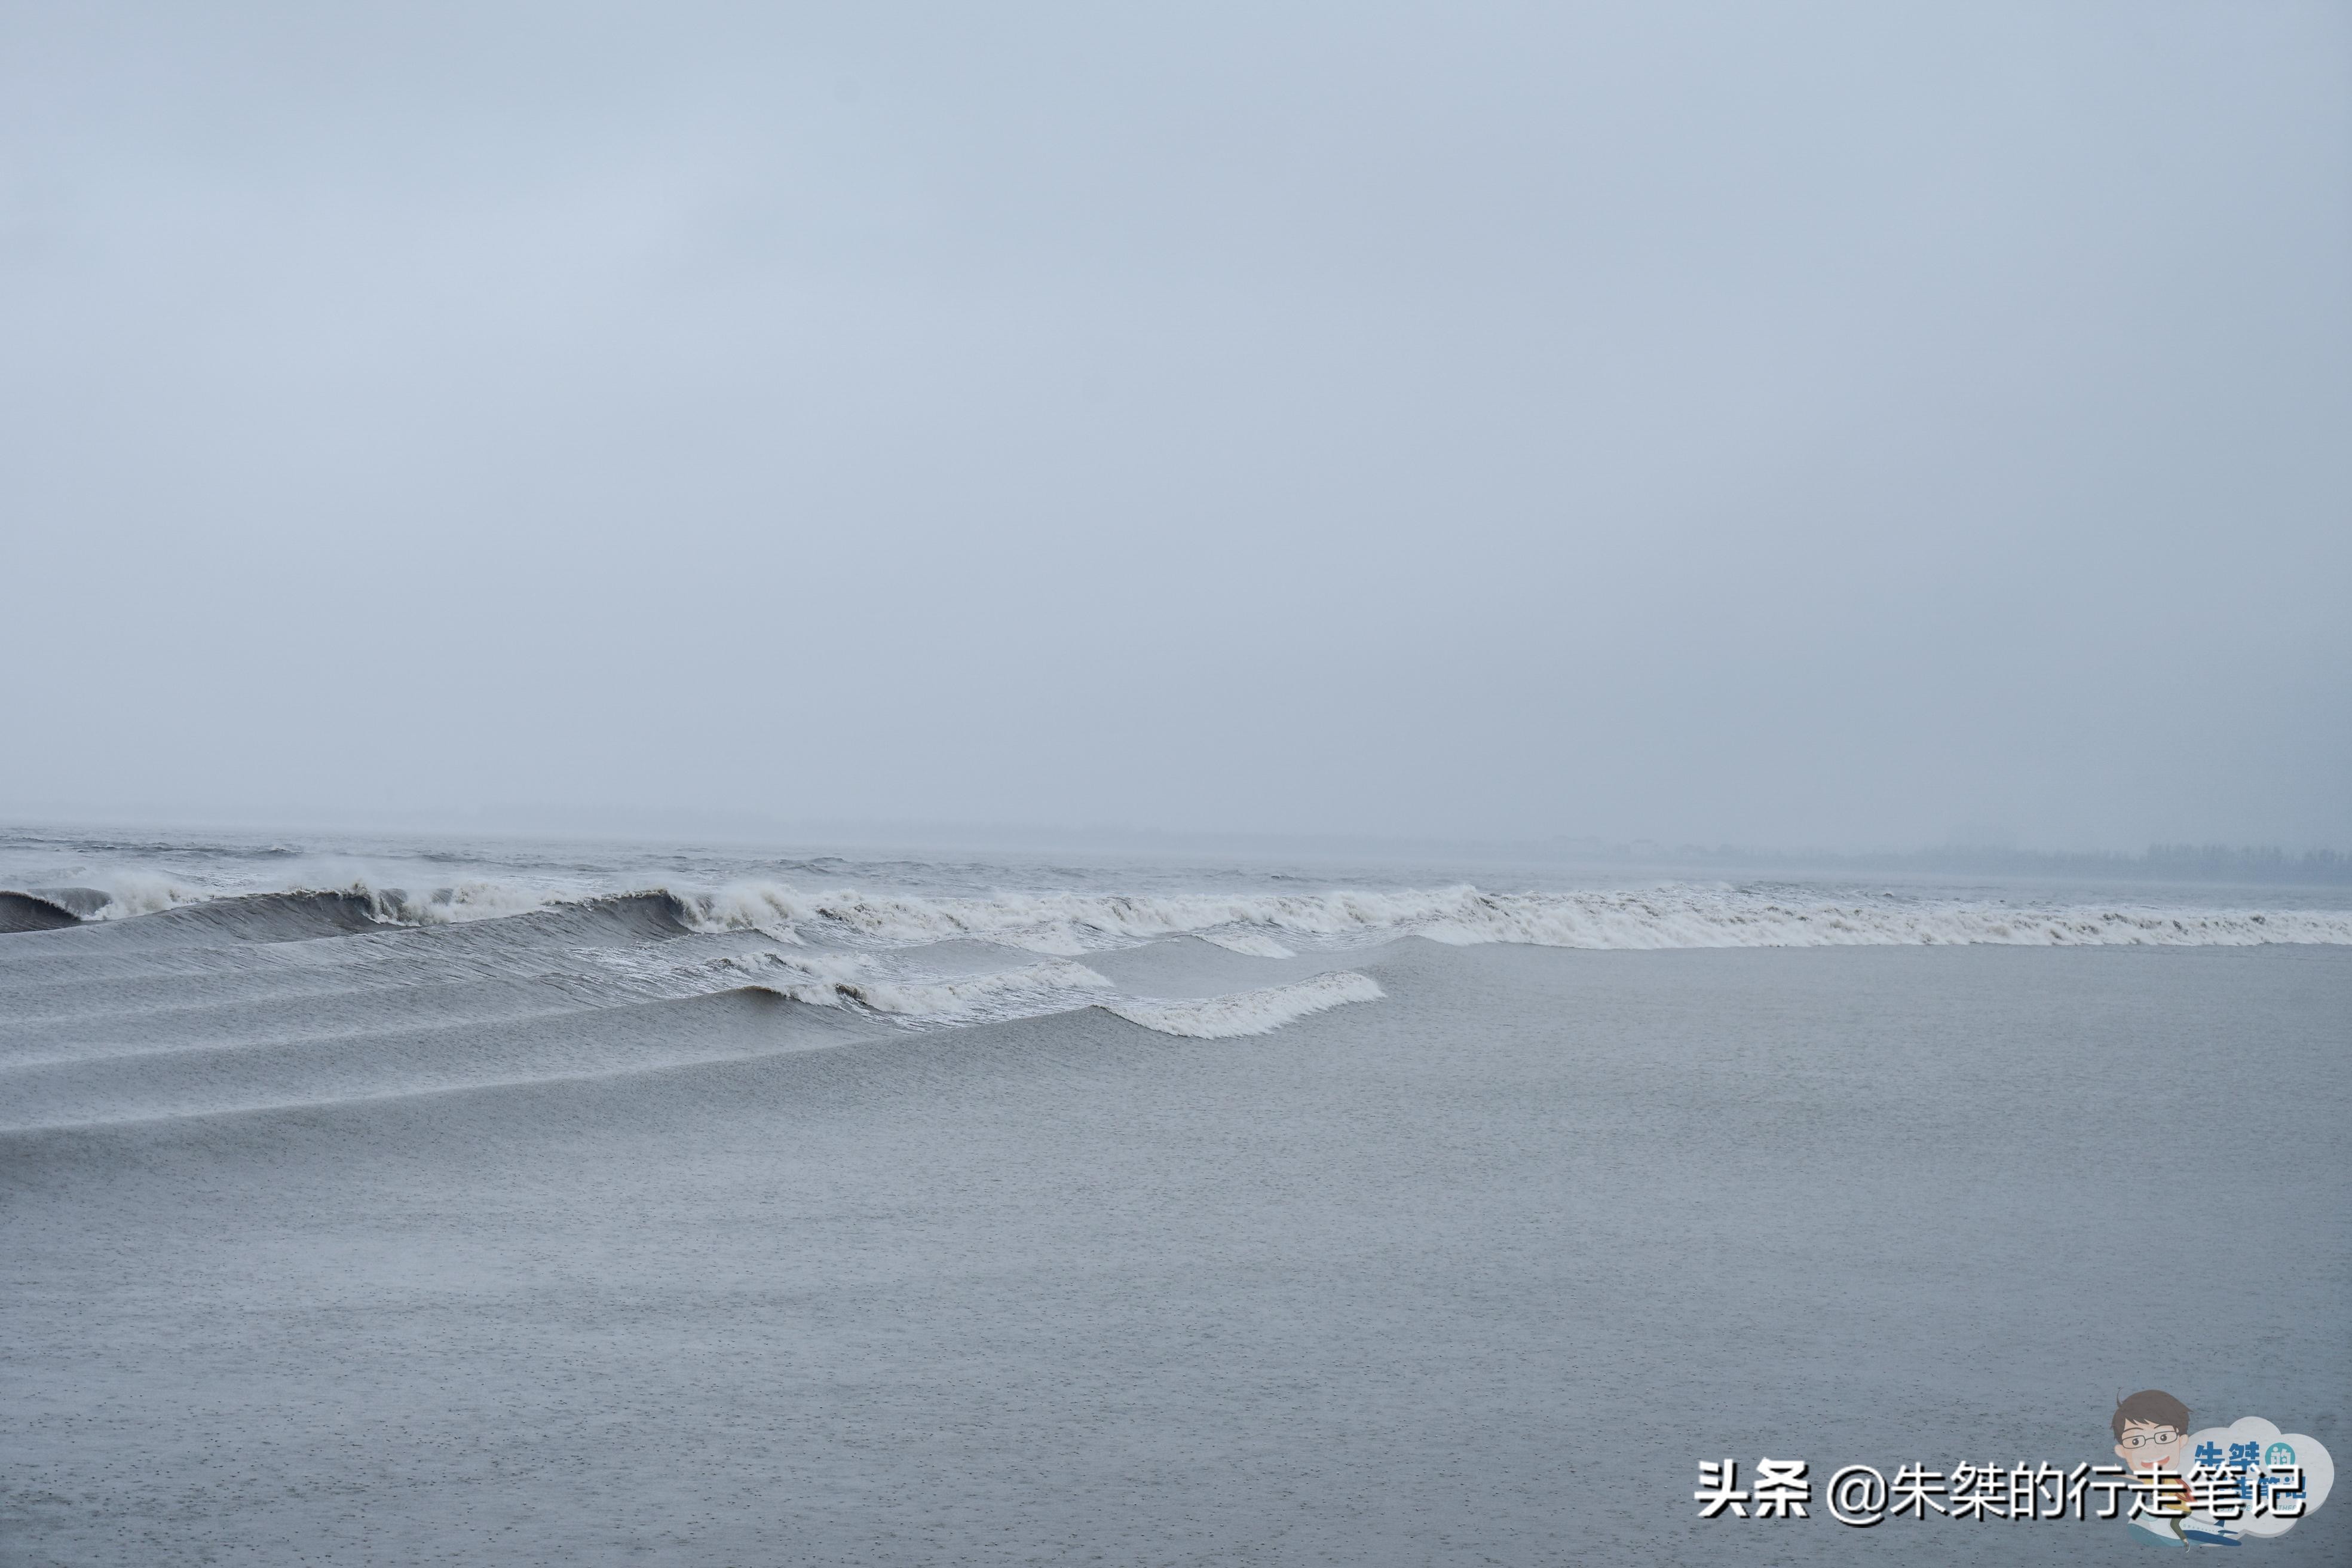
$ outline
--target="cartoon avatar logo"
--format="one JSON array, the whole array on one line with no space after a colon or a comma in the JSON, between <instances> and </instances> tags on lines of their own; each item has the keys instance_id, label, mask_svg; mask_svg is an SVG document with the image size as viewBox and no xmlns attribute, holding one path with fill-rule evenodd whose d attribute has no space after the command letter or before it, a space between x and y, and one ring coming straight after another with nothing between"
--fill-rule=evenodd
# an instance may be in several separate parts
<instances>
[{"instance_id":1,"label":"cartoon avatar logo","mask_svg":"<svg viewBox=\"0 0 2352 1568\"><path fill-rule=\"evenodd\" d=\"M2321 1506L2333 1486L2333 1461L2323 1443L2303 1433L2284 1434L2269 1420L2248 1415L2229 1425L2189 1431L2189 1412L2181 1402L2160 1390L2144 1390L2118 1402L2112 1419L2116 1453L2132 1471L2136 1481L2128 1521L2140 1539L2161 1545L2238 1545L2248 1538L2283 1535Z\"/></svg>"}]
</instances>

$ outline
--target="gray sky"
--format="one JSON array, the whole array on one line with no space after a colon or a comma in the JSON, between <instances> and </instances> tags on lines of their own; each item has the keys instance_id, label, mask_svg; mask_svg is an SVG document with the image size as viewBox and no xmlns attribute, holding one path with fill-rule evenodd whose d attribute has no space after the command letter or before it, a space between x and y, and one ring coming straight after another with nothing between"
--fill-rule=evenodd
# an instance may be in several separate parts
<instances>
[{"instance_id":1,"label":"gray sky","mask_svg":"<svg viewBox=\"0 0 2352 1568\"><path fill-rule=\"evenodd\" d=\"M1963 837L2087 848L2184 838L2352 846L2352 13L2340 4L2114 4L1109 6L68 5L0 6L0 569L12 655L0 673L0 812L389 810L520 803L759 811L780 816L1896 847Z\"/></svg>"}]
</instances>

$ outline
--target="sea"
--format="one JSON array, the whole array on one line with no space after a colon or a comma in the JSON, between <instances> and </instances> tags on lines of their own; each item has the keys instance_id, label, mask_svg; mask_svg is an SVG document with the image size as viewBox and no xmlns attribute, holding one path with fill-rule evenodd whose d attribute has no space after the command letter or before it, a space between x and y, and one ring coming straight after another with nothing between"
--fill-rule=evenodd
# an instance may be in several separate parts
<instances>
[{"instance_id":1,"label":"sea","mask_svg":"<svg viewBox=\"0 0 2352 1568\"><path fill-rule=\"evenodd\" d=\"M2352 1444L2352 889L1671 875L1547 863L768 848L502 838L10 828L0 848L0 1563L2084 1563L2142 1550L2121 1519L2008 1517L1978 1504L1843 1523L1827 1489L1849 1467L1937 1474L1947 1503L1987 1473L2116 1463L2109 1415L2125 1393L2164 1388L2205 1428L2255 1415L2340 1454ZM1749 1477L1803 1463L1804 1510L1703 1514L1701 1466ZM2277 1563L2352 1561L2352 1499L2241 1550Z\"/></svg>"}]
</instances>

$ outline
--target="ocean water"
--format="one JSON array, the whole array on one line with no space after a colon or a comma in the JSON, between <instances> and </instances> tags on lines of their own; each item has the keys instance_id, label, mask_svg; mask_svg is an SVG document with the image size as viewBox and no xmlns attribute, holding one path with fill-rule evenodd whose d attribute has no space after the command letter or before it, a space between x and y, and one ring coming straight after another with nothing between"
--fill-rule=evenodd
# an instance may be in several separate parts
<instances>
[{"instance_id":1,"label":"ocean water","mask_svg":"<svg viewBox=\"0 0 2352 1568\"><path fill-rule=\"evenodd\" d=\"M1505 866L1377 867L774 854L642 846L14 832L0 851L0 1562L1040 1563L2077 1562L2141 1551L2118 1523L1889 1521L1696 1519L1698 1461L1802 1458L1813 1467L2103 1462L2116 1394L2164 1386L2210 1425L2257 1414L2345 1449L2352 1383L2352 911L2326 889L1680 882ZM2344 1562L2352 1550L2341 1499L2285 1537L2241 1549L2267 1562Z\"/></svg>"}]
</instances>

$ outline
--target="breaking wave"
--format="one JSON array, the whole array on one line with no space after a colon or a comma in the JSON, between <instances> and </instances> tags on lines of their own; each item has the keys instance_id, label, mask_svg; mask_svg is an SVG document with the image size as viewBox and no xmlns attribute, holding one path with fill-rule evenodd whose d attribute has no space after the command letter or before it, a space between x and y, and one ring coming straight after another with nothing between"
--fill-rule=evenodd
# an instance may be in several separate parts
<instances>
[{"instance_id":1,"label":"breaking wave","mask_svg":"<svg viewBox=\"0 0 2352 1568\"><path fill-rule=\"evenodd\" d=\"M1591 949L1992 943L2028 945L2352 943L2352 911L2169 910L2120 906L2028 907L1955 900L1807 900L1733 888L1675 885L1636 891L1490 893L1470 886L1387 891L1340 890L1285 895L1192 893L1146 895L1003 892L985 898L933 898L843 891L806 892L773 884L747 884L710 893L676 894L689 926L703 931L753 930L791 942L841 938L888 947L968 938L1065 957L1176 935L1195 935L1234 951L1270 958L1291 955L1286 941L1319 947L1347 946L1412 934L1452 944L1503 942Z\"/></svg>"},{"instance_id":2,"label":"breaking wave","mask_svg":"<svg viewBox=\"0 0 2352 1568\"><path fill-rule=\"evenodd\" d=\"M1322 974L1293 984L1191 1002L1122 1000L1104 1004L1106 1010L1156 1032L1193 1038L1227 1038L1266 1034L1299 1018L1349 1004L1378 1000L1386 994L1370 976L1354 971Z\"/></svg>"},{"instance_id":3,"label":"breaking wave","mask_svg":"<svg viewBox=\"0 0 2352 1568\"><path fill-rule=\"evenodd\" d=\"M473 880L417 894L394 887L376 887L361 880L341 887L290 886L255 890L209 889L163 877L134 875L110 876L103 888L63 889L77 898L72 909L79 921L113 921L196 908L227 911L240 906L258 907L292 899L352 900L369 921L383 924L421 925L496 919L533 911L562 900L556 895L492 879ZM61 902L58 891L44 891L34 896Z\"/></svg>"},{"instance_id":4,"label":"breaking wave","mask_svg":"<svg viewBox=\"0 0 2352 1568\"><path fill-rule=\"evenodd\" d=\"M679 932L755 932L782 944L888 948L971 939L1063 959L1183 934L1255 957L1291 957L1299 948L1349 948L1412 934L1451 944L1506 942L1592 950L1913 944L2110 945L2352 944L2352 912L2071 905L2045 907L1952 899L1804 896L1784 891L1678 883L1638 890L1498 893L1470 887L1284 893L1171 893L1000 892L982 897L925 896L745 882L712 889L651 889L588 894L482 879L422 892L356 883L344 888L209 895L163 881L110 888L101 905L68 910L51 895L10 894L14 929L161 915L218 921L257 936L380 925L456 925L556 911Z\"/></svg>"},{"instance_id":5,"label":"breaking wave","mask_svg":"<svg viewBox=\"0 0 2352 1568\"><path fill-rule=\"evenodd\" d=\"M950 978L892 976L874 973L854 954L801 957L770 953L721 960L709 968L759 975L749 987L804 1003L886 1015L906 1022L969 1023L1001 1017L1026 1016L1066 1007L1079 995L1109 994L1113 989L1107 978L1074 962L1055 961L1010 971Z\"/></svg>"}]
</instances>

